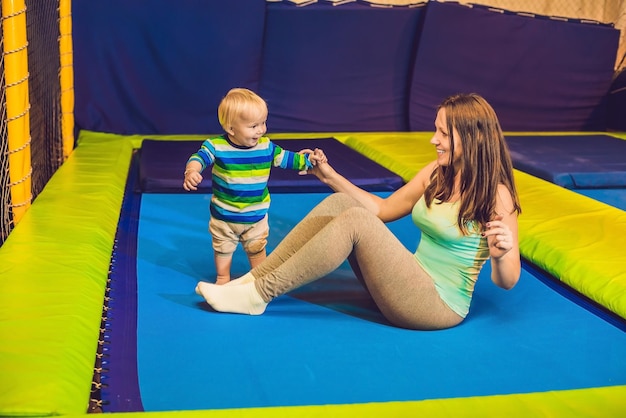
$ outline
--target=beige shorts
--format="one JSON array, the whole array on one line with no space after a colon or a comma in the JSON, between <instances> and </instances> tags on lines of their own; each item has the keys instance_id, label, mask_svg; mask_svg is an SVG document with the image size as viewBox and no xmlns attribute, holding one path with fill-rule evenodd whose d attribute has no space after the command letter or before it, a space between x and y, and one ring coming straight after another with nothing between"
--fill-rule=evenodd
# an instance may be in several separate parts
<instances>
[{"instance_id":1,"label":"beige shorts","mask_svg":"<svg viewBox=\"0 0 626 418\"><path fill-rule=\"evenodd\" d=\"M241 242L244 250L250 257L263 251L267 244L267 239L269 232L268 218L267 214L263 219L254 224L243 224L226 222L211 217L209 224L209 230L213 239L213 249L217 255L229 256L234 253L239 242Z\"/></svg>"}]
</instances>

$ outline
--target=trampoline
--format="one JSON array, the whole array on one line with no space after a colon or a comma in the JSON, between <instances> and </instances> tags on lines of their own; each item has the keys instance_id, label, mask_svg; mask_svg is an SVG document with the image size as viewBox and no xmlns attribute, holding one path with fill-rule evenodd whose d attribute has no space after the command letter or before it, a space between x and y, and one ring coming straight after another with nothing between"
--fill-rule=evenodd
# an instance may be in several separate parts
<instances>
[{"instance_id":1,"label":"trampoline","mask_svg":"<svg viewBox=\"0 0 626 418\"><path fill-rule=\"evenodd\" d=\"M461 326L439 332L418 332L398 329L389 325L354 277L347 263L329 276L276 299L261 317L214 313L193 291L197 280L212 280L213 266L210 239L207 233L209 190L206 186L200 193L179 195L179 170L167 169L167 161L179 152L181 162L198 142L144 141L136 168L144 195L127 193L124 218L137 219L136 227L117 237L119 247L136 251L136 259L128 259L136 269L136 298L120 316L123 321L110 321L110 341L121 340L123 335L136 335L136 346L111 344L103 399L110 412L197 410L402 402L540 393L626 384L626 322L561 283L526 261L519 286L505 293L489 282L489 265L480 275L470 316ZM288 171L273 171L271 178L272 196L270 250L327 192L306 177L290 176ZM333 138L288 140L280 143L291 149L321 146L350 179L371 191L392 190L402 184L401 178ZM420 239L409 218L388 225L412 250ZM234 261L234 277L249 270L245 255L240 251ZM121 277L111 276L127 296L130 266ZM164 385L159 377L165 374L178 383L175 387ZM586 167L589 176L603 177L597 166ZM385 134L372 139L386 142L385 149L392 149ZM111 299L117 300L116 286L112 286ZM353 145L359 136L343 139ZM606 156L614 156L609 146Z\"/></svg>"},{"instance_id":2,"label":"trampoline","mask_svg":"<svg viewBox=\"0 0 626 418\"><path fill-rule=\"evenodd\" d=\"M118 310L110 325L108 371L103 376L109 385L102 397L109 412L195 410L414 401L529 393L587 388L626 383L626 326L617 327L579 305L552 288L547 278L529 268L525 268L518 286L508 293L499 289L489 281L489 267L481 275L469 319L459 327L439 332L417 332L394 328L385 321L346 265L323 279L275 300L261 317L214 313L193 290L198 279L212 280L213 269L210 239L206 230L208 195L149 194L141 197L137 235L126 238L137 245L136 326L132 327L133 313ZM272 246L326 194L282 194L274 194L270 220ZM415 247L417 238L409 218L389 225L410 249ZM234 260L235 276L248 271L244 254ZM136 334L136 348L115 343ZM137 387L127 387L132 380L138 382ZM110 298L118 300L114 287ZM127 294L123 281L117 284Z\"/></svg>"},{"instance_id":3,"label":"trampoline","mask_svg":"<svg viewBox=\"0 0 626 418\"><path fill-rule=\"evenodd\" d=\"M525 214L520 219L520 243L525 263L520 285L506 293L481 276L468 320L459 327L440 332L405 331L388 325L344 265L330 276L275 300L264 315L257 317L213 313L192 290L197 280L211 278L210 236L206 230L209 193L135 193L138 153L145 138L82 132L77 148L0 253L2 270L12 277L29 277L29 282L4 282L0 296L4 315L14 327L3 327L2 341L21 349L2 361L10 361L22 370L2 395L7 399L28 396L34 414L66 399L67 405L85 400L85 382L90 380L98 332L103 352L99 386L104 412L143 411L153 414L268 416L310 416L427 414L433 416L504 413L518 417L541 414L616 415L626 409L626 338L620 278L624 275L620 249L608 244L624 234L625 212L522 172L515 172ZM363 133L334 135L334 139L405 180L431 158L430 133ZM327 193L272 194L270 248L313 205ZM405 221L389 224L410 249L420 238ZM609 218L612 225L602 225L602 241L587 233L592 222ZM234 275L247 270L246 259L240 252L235 258ZM44 373L54 381L34 384L30 376ZM105 297L104 322L93 310ZM88 207L102 207L97 219ZM109 267L112 246L116 255ZM45 256L34 262L31 254Z\"/></svg>"}]
</instances>

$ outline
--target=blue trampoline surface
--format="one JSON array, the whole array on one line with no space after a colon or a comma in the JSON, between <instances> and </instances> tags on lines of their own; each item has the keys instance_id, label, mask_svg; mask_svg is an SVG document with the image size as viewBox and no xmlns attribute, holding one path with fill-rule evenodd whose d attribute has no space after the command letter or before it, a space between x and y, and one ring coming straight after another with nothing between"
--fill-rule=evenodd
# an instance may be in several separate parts
<instances>
[{"instance_id":1,"label":"blue trampoline surface","mask_svg":"<svg viewBox=\"0 0 626 418\"><path fill-rule=\"evenodd\" d=\"M488 264L479 279L469 317L457 328L431 332L402 330L387 324L354 277L347 263L328 277L274 300L262 316L214 313L193 290L198 280L213 280L214 270L210 236L207 230L209 194L143 194L137 242L137 368L141 401L145 411L184 410L399 401L534 392L626 384L626 333L546 285L532 269L524 268L520 282L512 291L501 290L490 282ZM325 194L274 194L270 214L270 250ZM414 250L420 235L408 218L388 224L410 250ZM239 248L233 261L233 277L248 271L245 255Z\"/></svg>"}]
</instances>

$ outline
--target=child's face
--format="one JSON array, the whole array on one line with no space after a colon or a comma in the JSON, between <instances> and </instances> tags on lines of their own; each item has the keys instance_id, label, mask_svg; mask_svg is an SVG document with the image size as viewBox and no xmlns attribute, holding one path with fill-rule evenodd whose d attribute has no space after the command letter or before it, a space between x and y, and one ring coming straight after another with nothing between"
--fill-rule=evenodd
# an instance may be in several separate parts
<instances>
[{"instance_id":1,"label":"child's face","mask_svg":"<svg viewBox=\"0 0 626 418\"><path fill-rule=\"evenodd\" d=\"M254 112L254 113L242 115L234 120L231 127L227 132L229 135L229 139L235 144L240 146L249 147L257 146L256 145L259 139L266 133L267 129L266 124L267 114L263 112Z\"/></svg>"}]
</instances>

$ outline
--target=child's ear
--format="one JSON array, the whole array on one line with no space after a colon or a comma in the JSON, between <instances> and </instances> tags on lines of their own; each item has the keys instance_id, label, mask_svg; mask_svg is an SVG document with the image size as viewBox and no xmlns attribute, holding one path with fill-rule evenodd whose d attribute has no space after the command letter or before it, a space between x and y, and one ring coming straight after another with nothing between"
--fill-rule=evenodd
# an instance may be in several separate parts
<instances>
[{"instance_id":1,"label":"child's ear","mask_svg":"<svg viewBox=\"0 0 626 418\"><path fill-rule=\"evenodd\" d=\"M232 126L227 129L225 129L226 133L231 134L229 135L234 135L234 132Z\"/></svg>"}]
</instances>

